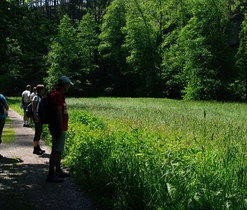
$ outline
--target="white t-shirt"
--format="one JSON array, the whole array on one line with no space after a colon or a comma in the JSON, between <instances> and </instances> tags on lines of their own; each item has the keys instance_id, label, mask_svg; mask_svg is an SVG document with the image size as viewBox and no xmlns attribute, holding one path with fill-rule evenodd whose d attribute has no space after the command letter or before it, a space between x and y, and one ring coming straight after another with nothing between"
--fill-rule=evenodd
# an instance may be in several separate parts
<instances>
[{"instance_id":1,"label":"white t-shirt","mask_svg":"<svg viewBox=\"0 0 247 210\"><path fill-rule=\"evenodd\" d=\"M30 96L31 92L27 90L25 90L24 92L23 90L22 96L24 103L26 103L30 102Z\"/></svg>"},{"instance_id":2,"label":"white t-shirt","mask_svg":"<svg viewBox=\"0 0 247 210\"><path fill-rule=\"evenodd\" d=\"M30 96L31 101L35 95L38 95L34 92L32 92Z\"/></svg>"},{"instance_id":3,"label":"white t-shirt","mask_svg":"<svg viewBox=\"0 0 247 210\"><path fill-rule=\"evenodd\" d=\"M38 117L39 113L39 107L42 99L37 95L35 95L32 100L33 101L37 102L36 107L36 114Z\"/></svg>"}]
</instances>

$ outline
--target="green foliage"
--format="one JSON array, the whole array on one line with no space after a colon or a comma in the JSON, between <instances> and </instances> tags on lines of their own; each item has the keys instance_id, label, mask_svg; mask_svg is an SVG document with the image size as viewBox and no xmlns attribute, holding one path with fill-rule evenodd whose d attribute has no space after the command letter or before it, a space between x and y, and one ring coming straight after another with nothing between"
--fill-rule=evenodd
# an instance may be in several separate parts
<instances>
[{"instance_id":1,"label":"green foliage","mask_svg":"<svg viewBox=\"0 0 247 210\"><path fill-rule=\"evenodd\" d=\"M124 42L125 37L121 29L126 25L126 8L125 1L119 0L121 1L113 1L107 9L106 13L103 18L103 22L101 26L101 32L99 35L100 43L98 48L100 55L100 59L105 67L105 74L104 78L106 79L105 86L105 94L112 95L114 92L117 95L124 95L128 94L129 90L129 83L127 74L128 74L127 70L126 59L126 53L122 46ZM122 82L123 78L127 82L124 85L124 89Z\"/></svg>"},{"instance_id":2,"label":"green foliage","mask_svg":"<svg viewBox=\"0 0 247 210\"><path fill-rule=\"evenodd\" d=\"M212 0L208 1L200 0L202 1L194 1L192 12L193 12L193 16L188 23L182 30L180 34L180 41L184 49L186 60L184 67L184 70L188 80L187 87L185 87L185 99L201 100L200 99L206 100L214 98L219 100L223 100L227 99L228 89L234 77L234 69L232 64L232 60L228 60L231 52L226 42L227 38L224 30L228 23L226 17L224 16L225 6L222 2Z\"/></svg>"},{"instance_id":3,"label":"green foliage","mask_svg":"<svg viewBox=\"0 0 247 210\"><path fill-rule=\"evenodd\" d=\"M241 32L239 36L240 38L240 43L237 54L236 55L236 66L239 73L239 79L236 84L236 85L240 85L237 87L240 89L238 89L242 95L243 99L246 100L247 96L247 70L245 62L247 58L247 50L246 52L247 44L247 37L246 39L247 31L247 13L245 13L245 18L241 25Z\"/></svg>"},{"instance_id":4,"label":"green foliage","mask_svg":"<svg viewBox=\"0 0 247 210\"><path fill-rule=\"evenodd\" d=\"M125 27L125 5L123 1L113 1L109 7L108 7L105 15L104 16L103 23L101 27L101 33L99 37L101 41L99 47L99 51L100 51L103 58L112 58L112 60L116 60L117 63L118 55L121 51L121 46L123 42L124 38L124 36L121 30L124 25ZM120 67L122 66L117 66Z\"/></svg>"},{"instance_id":5,"label":"green foliage","mask_svg":"<svg viewBox=\"0 0 247 210\"><path fill-rule=\"evenodd\" d=\"M95 60L94 62L95 55L95 51L98 47L98 43L96 31L96 24L91 14L89 13L85 14L79 24L78 31L79 33L77 34L78 40L77 44L80 51L81 61L83 65L82 69L81 71L88 74L92 72L96 69Z\"/></svg>"},{"instance_id":6,"label":"green foliage","mask_svg":"<svg viewBox=\"0 0 247 210\"><path fill-rule=\"evenodd\" d=\"M164 36L164 40L162 44L162 48L164 49L163 54L162 66L163 70L162 73L162 78L164 85L163 90L166 97L171 98L176 98L181 99L182 97L182 91L186 85L186 75L184 75L183 70L186 59L184 52L184 50L180 43L179 44L178 38L180 31L179 29L169 32ZM169 24L167 27L171 27Z\"/></svg>"},{"instance_id":7,"label":"green foliage","mask_svg":"<svg viewBox=\"0 0 247 210\"><path fill-rule=\"evenodd\" d=\"M242 19L235 18L246 13L246 3L238 0L224 1L208 0L147 0L113 1L109 0L99 1L63 1L54 5L54 9L46 5L37 6L35 2L22 3L18 1L4 0L0 7L0 37L2 41L0 45L1 57L0 56L1 89L18 95L17 90L29 83L33 86L44 81L49 90L63 73L68 75L76 85L73 91L74 95L98 96L102 94L116 96L133 96L181 98L192 100L246 100L246 87L244 63L245 46L244 31L244 21L241 27L240 44L237 37ZM11 90L14 84L16 88L16 94ZM21 82L16 83L19 78Z\"/></svg>"},{"instance_id":8,"label":"green foliage","mask_svg":"<svg viewBox=\"0 0 247 210\"><path fill-rule=\"evenodd\" d=\"M244 122L245 104L230 103L186 102L161 99L107 98L87 99L69 98L68 102L70 109L70 121L66 144L65 161L81 183L91 194L96 195L96 204L103 209L192 209L233 209L242 207L245 196L245 190L247 186L246 174L247 170L246 160L246 132L247 128Z\"/></svg>"},{"instance_id":9,"label":"green foliage","mask_svg":"<svg viewBox=\"0 0 247 210\"><path fill-rule=\"evenodd\" d=\"M51 43L50 50L46 58L46 65L48 66L48 70L47 72L48 76L44 79L47 84L48 89L50 89L56 84L59 77L63 75L67 75L68 76L72 79L73 72L76 72L76 70L73 66L78 57L78 49L76 45L76 33L74 28L71 23L71 20L66 14L61 21L59 26L58 28L58 32L57 36L53 39Z\"/></svg>"},{"instance_id":10,"label":"green foliage","mask_svg":"<svg viewBox=\"0 0 247 210\"><path fill-rule=\"evenodd\" d=\"M132 67L132 71L138 80L134 80L142 85L141 90L136 89L137 95L150 96L161 95L160 90L159 83L160 85L159 77L161 62L161 52L159 51L161 43L159 39L161 35L161 28L159 23L162 23L162 18L157 20L156 17L160 18L158 14L159 14L159 10L150 10L154 5L160 9L163 6L158 3L160 2L147 1L145 2L137 0L133 0L128 2L127 10L126 15L126 26L124 30L126 37L125 45L124 46L128 52L127 63ZM155 11L157 12L155 17L152 16Z\"/></svg>"},{"instance_id":11,"label":"green foliage","mask_svg":"<svg viewBox=\"0 0 247 210\"><path fill-rule=\"evenodd\" d=\"M78 80L77 81L78 87L81 82L84 84L80 86L83 87L87 84L93 84L94 82L92 78L92 76L97 68L98 68L96 59L98 44L98 39L96 31L97 26L91 14L87 12L83 17L79 24L78 28L77 29L77 42L76 42L78 50L78 56L77 65L75 65L78 69L77 71L73 73L73 78Z\"/></svg>"},{"instance_id":12,"label":"green foliage","mask_svg":"<svg viewBox=\"0 0 247 210\"><path fill-rule=\"evenodd\" d=\"M5 76L8 77L10 77L16 79L19 77L20 71L21 73L23 66L22 68L21 58L23 54L17 39L11 39L7 38L6 40L7 48L5 54L6 54L6 58L5 62L1 67L2 71L3 71Z\"/></svg>"},{"instance_id":13,"label":"green foliage","mask_svg":"<svg viewBox=\"0 0 247 210\"><path fill-rule=\"evenodd\" d=\"M92 14L97 24L101 24L102 22L103 16L105 13L105 9L109 6L112 1L113 0L87 0L86 3L86 10L91 14Z\"/></svg>"}]
</instances>

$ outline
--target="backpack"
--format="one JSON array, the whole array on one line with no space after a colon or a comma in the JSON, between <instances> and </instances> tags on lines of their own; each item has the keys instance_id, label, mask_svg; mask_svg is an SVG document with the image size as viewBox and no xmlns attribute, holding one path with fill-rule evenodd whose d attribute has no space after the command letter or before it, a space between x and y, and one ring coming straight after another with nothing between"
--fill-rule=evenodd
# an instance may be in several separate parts
<instances>
[{"instance_id":1,"label":"backpack","mask_svg":"<svg viewBox=\"0 0 247 210\"><path fill-rule=\"evenodd\" d=\"M27 106L25 112L25 113L28 118L33 117L32 108L32 102L30 102Z\"/></svg>"},{"instance_id":2,"label":"backpack","mask_svg":"<svg viewBox=\"0 0 247 210\"><path fill-rule=\"evenodd\" d=\"M25 112L25 113L28 118L32 117L33 118L32 106L32 102L30 102L27 106ZM42 121L43 123L44 108L42 102L42 98L40 102L39 100L40 105L39 103L38 115L41 119L42 117ZM39 95L38 97L40 97Z\"/></svg>"},{"instance_id":3,"label":"backpack","mask_svg":"<svg viewBox=\"0 0 247 210\"><path fill-rule=\"evenodd\" d=\"M43 124L50 124L52 120L52 117L54 113L54 109L52 105L50 94L50 91L47 95L42 98L43 110L42 109L43 114L42 112L43 118Z\"/></svg>"}]
</instances>

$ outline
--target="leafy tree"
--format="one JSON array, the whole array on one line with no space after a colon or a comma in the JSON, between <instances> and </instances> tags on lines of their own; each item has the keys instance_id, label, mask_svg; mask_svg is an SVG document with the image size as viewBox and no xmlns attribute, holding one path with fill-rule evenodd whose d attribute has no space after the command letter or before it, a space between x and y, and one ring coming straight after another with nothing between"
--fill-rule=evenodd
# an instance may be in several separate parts
<instances>
[{"instance_id":1,"label":"leafy tree","mask_svg":"<svg viewBox=\"0 0 247 210\"><path fill-rule=\"evenodd\" d=\"M3 1L0 5L0 39L1 37L0 50L1 54L0 59L0 71L2 80L1 85L3 87L7 85L14 85L15 89L23 87L28 83L35 85L42 80L43 75L41 71L43 61L42 57L46 52L46 48L49 41L49 36L53 33L50 33L50 23L38 10L33 10L26 5L18 6L16 2L10 0L8 1ZM16 82L20 77L22 82L16 84ZM13 93L13 90L8 90L12 93ZM3 78L9 78L7 80Z\"/></svg>"},{"instance_id":2,"label":"leafy tree","mask_svg":"<svg viewBox=\"0 0 247 210\"><path fill-rule=\"evenodd\" d=\"M85 0L86 5L85 5L88 12L93 15L94 18L97 24L101 24L102 23L102 19L105 13L106 9L110 4L112 0Z\"/></svg>"},{"instance_id":3,"label":"leafy tree","mask_svg":"<svg viewBox=\"0 0 247 210\"><path fill-rule=\"evenodd\" d=\"M83 84L82 86L81 84L82 89L79 90L91 89L90 90L88 94L93 94L92 84L93 84L95 79L93 75L94 75L95 70L98 68L97 63L97 59L98 37L96 30L97 25L95 22L91 14L87 12L87 14L83 16L82 20L80 22L78 29L77 37L78 59L78 71L75 75L74 73L74 78L77 78L77 83L80 84L82 80Z\"/></svg>"},{"instance_id":4,"label":"leafy tree","mask_svg":"<svg viewBox=\"0 0 247 210\"><path fill-rule=\"evenodd\" d=\"M140 96L181 98L183 92L186 99L211 99L224 100L240 98L245 100L247 96L246 70L244 66L246 42L245 38L246 33L245 20L242 25L241 40L240 46L234 46L234 50L238 50L235 63L234 51L229 46L229 20L234 13L246 12L246 2L237 0L135 0L124 1L120 0L88 0L52 1L54 5L50 7L47 1L39 2L28 0L3 0L0 6L0 88L12 90L8 84L15 84L17 89L30 82L34 85L43 81L44 75L49 87L53 86L60 74L66 74L76 81L78 93L95 95L105 90L116 96ZM21 77L22 84L14 82ZM43 59L45 54L46 61L44 66ZM76 31L73 24L78 27ZM54 22L60 23L59 27ZM86 14L86 10L92 15Z\"/></svg>"},{"instance_id":5,"label":"leafy tree","mask_svg":"<svg viewBox=\"0 0 247 210\"><path fill-rule=\"evenodd\" d=\"M34 85L43 82L43 77L46 76L46 72L44 69L44 63L43 56L47 54L47 48L50 43L50 39L54 34L56 30L54 25L51 21L47 20L45 16L37 10L29 10L28 14L23 21L24 23L23 30L22 28L23 37L21 40L22 43L20 44L23 52L22 61L23 66L25 74L24 75L31 81L26 81Z\"/></svg>"},{"instance_id":6,"label":"leafy tree","mask_svg":"<svg viewBox=\"0 0 247 210\"><path fill-rule=\"evenodd\" d=\"M236 55L236 65L239 75L239 76L235 83L236 90L235 91L241 95L242 99L246 100L247 98L247 68L246 64L247 56L247 12L245 12L245 18L243 22L242 21L240 36L240 43L237 54Z\"/></svg>"},{"instance_id":7,"label":"leafy tree","mask_svg":"<svg viewBox=\"0 0 247 210\"><path fill-rule=\"evenodd\" d=\"M72 24L71 23L71 19L67 16L69 15L65 15L61 21L58 27L58 32L56 37L52 40L48 54L46 57L46 64L48 68L47 72L48 76L45 78L45 82L46 82L49 89L53 87L57 82L57 80L60 76L65 75L69 76L72 80L74 75L77 71L77 69L74 65L74 63L77 63L78 57L78 49L76 43L76 32Z\"/></svg>"},{"instance_id":8,"label":"leafy tree","mask_svg":"<svg viewBox=\"0 0 247 210\"><path fill-rule=\"evenodd\" d=\"M99 48L102 69L103 73L101 74L104 79L103 87L105 87L107 91L111 90L111 92L106 94L111 94L121 96L127 95L129 91L128 80L126 74L127 67L126 62L126 54L122 46L124 42L125 35L123 34L122 29L126 24L126 20L125 13L126 15L125 4L126 2L122 0L114 0L111 4L107 9L101 28L101 32L99 36L100 41Z\"/></svg>"},{"instance_id":9,"label":"leafy tree","mask_svg":"<svg viewBox=\"0 0 247 210\"><path fill-rule=\"evenodd\" d=\"M22 57L22 51L19 44L18 45L18 41L14 39L11 39L7 38L6 40L7 42L6 57L5 64L1 67L6 70L6 73L7 77L11 77L13 79L17 79L22 71L22 66L20 58Z\"/></svg>"},{"instance_id":10,"label":"leafy tree","mask_svg":"<svg viewBox=\"0 0 247 210\"><path fill-rule=\"evenodd\" d=\"M125 44L124 46L128 52L127 61L131 68L134 76L133 83L139 85L134 87L137 96L162 96L161 79L161 73L162 53L161 48L162 38L162 28L163 20L161 9L164 5L164 1L156 0L158 1L154 1L130 0L127 5L126 26L124 29L126 36Z\"/></svg>"},{"instance_id":11,"label":"leafy tree","mask_svg":"<svg viewBox=\"0 0 247 210\"><path fill-rule=\"evenodd\" d=\"M186 76L183 71L184 65L186 59L183 46L179 40L179 35L183 27L185 27L189 20L191 16L191 7L190 0L175 0L167 2L165 10L166 12L166 20L163 28L162 45L163 50L162 65L162 80L164 96L169 98L173 98L182 99L182 91L186 85Z\"/></svg>"},{"instance_id":12,"label":"leafy tree","mask_svg":"<svg viewBox=\"0 0 247 210\"><path fill-rule=\"evenodd\" d=\"M19 40L6 38L6 47L7 47L4 53L5 57L5 61L4 62L1 66L0 68L3 73L1 73L0 80L0 88L3 94L13 94L13 91L16 89L17 85L16 80L21 77L20 76L23 69L23 66L20 59L22 56L22 51L20 48L20 44L19 46L18 41Z\"/></svg>"},{"instance_id":13,"label":"leafy tree","mask_svg":"<svg viewBox=\"0 0 247 210\"><path fill-rule=\"evenodd\" d=\"M186 75L184 75L183 70L185 62L185 60L184 51L182 47L178 42L178 37L179 29L177 29L172 32L168 34L165 37L163 43L164 52L163 54L162 69L163 67L162 76L162 80L163 86L164 96L170 98L174 98L181 99L182 97L182 91L186 85Z\"/></svg>"},{"instance_id":14,"label":"leafy tree","mask_svg":"<svg viewBox=\"0 0 247 210\"><path fill-rule=\"evenodd\" d=\"M13 46L13 42L11 41L15 40L15 46L21 37L19 31L20 30L21 30L20 26L21 22L20 18L17 17L21 15L21 11L19 7L18 7L10 1L6 1L4 0L0 5L0 41L1 39L0 46L0 55L1 53L0 60L0 74L2 75L6 73L8 74L8 62L10 54L9 54L11 50L9 44ZM19 57L18 60L20 59Z\"/></svg>"},{"instance_id":15,"label":"leafy tree","mask_svg":"<svg viewBox=\"0 0 247 210\"><path fill-rule=\"evenodd\" d=\"M223 2L214 0L200 0L198 1L192 1L193 5L193 16L188 23L180 33L180 41L184 48L186 59L184 68L184 72L187 77L188 86L185 89L185 94L184 98L196 100L208 100L212 99L217 100L227 100L230 93L231 82L233 82L234 74L234 69L232 65L233 61L228 58L232 57L230 49L227 42L227 36L225 32L225 29L228 24L227 17L224 16L224 11L226 10L226 6Z\"/></svg>"}]
</instances>

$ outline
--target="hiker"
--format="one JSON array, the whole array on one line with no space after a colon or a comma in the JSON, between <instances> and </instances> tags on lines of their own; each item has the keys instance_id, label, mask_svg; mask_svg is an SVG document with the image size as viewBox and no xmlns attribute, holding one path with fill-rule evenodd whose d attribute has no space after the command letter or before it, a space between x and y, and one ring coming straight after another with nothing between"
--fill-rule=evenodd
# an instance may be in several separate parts
<instances>
[{"instance_id":1,"label":"hiker","mask_svg":"<svg viewBox=\"0 0 247 210\"><path fill-rule=\"evenodd\" d=\"M64 150L65 142L66 132L68 128L68 112L64 94L68 91L71 85L74 85L67 76L63 76L58 80L58 84L51 90L50 97L51 103L54 108L53 114L52 116L52 120L49 124L49 130L52 137L52 150L50 155L49 164L49 173L46 180L48 182L62 182L64 177L69 177L71 174L64 172L61 168L61 155Z\"/></svg>"},{"instance_id":2,"label":"hiker","mask_svg":"<svg viewBox=\"0 0 247 210\"><path fill-rule=\"evenodd\" d=\"M6 119L8 115L9 106L8 106L6 98L5 99L4 95L0 94L0 145L2 142L2 134L3 130L6 120ZM0 159L4 158L3 157L0 153Z\"/></svg>"},{"instance_id":3,"label":"hiker","mask_svg":"<svg viewBox=\"0 0 247 210\"><path fill-rule=\"evenodd\" d=\"M42 84L38 84L36 88L37 92L37 95L34 96L32 100L32 108L33 120L35 124L35 134L33 140L33 145L34 147L33 154L40 155L42 155L46 151L41 149L39 143L41 136L43 127L42 116L43 107L42 100L42 96L44 95L45 91L45 86Z\"/></svg>"},{"instance_id":4,"label":"hiker","mask_svg":"<svg viewBox=\"0 0 247 210\"><path fill-rule=\"evenodd\" d=\"M23 117L24 121L24 125L22 126L27 127L31 127L28 123L28 117L27 117L25 112L26 110L27 105L30 103L30 99L31 91L30 93L31 87L31 85L27 85L26 88L26 90L22 92L21 97L22 95L22 107L24 110L24 115Z\"/></svg>"},{"instance_id":5,"label":"hiker","mask_svg":"<svg viewBox=\"0 0 247 210\"><path fill-rule=\"evenodd\" d=\"M30 95L30 101L32 101L35 95L36 97L37 93L37 87L33 87L32 91L33 89L33 91ZM31 126L33 122L33 118L31 116L30 120L30 124Z\"/></svg>"},{"instance_id":6,"label":"hiker","mask_svg":"<svg viewBox=\"0 0 247 210\"><path fill-rule=\"evenodd\" d=\"M32 101L33 98L36 94L37 96L37 87L33 87L33 91L30 95L30 100Z\"/></svg>"}]
</instances>

